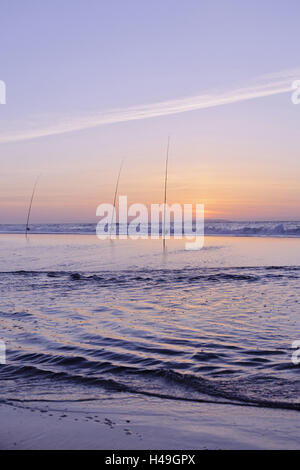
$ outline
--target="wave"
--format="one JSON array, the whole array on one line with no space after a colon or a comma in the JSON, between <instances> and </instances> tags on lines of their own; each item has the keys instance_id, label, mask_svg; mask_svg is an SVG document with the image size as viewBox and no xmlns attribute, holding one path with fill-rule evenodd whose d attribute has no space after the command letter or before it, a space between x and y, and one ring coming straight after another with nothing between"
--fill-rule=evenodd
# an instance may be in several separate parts
<instances>
[{"instance_id":1,"label":"wave","mask_svg":"<svg viewBox=\"0 0 300 470\"><path fill-rule=\"evenodd\" d=\"M113 378L103 377L77 373L68 368L68 371L55 371L31 365L16 366L8 365L2 368L1 375L2 380L9 379L19 379L31 380L33 385L35 380L42 382L45 387L46 381L60 383L74 383L83 387L87 386L95 388L99 387L109 392L140 395L171 400L228 405L293 410L300 411L300 402L287 401L247 396L227 383L194 376L189 374L161 368L153 369L128 369L125 376L124 371L116 370ZM52 401L33 397L26 399L11 395L8 399L0 397L0 401L5 402ZM88 399L81 398L71 399L71 401L89 401L100 399L89 395ZM156 380L163 380L168 387L153 386ZM56 363L61 364L67 359L57 358ZM62 399L51 399L55 401L70 401ZM133 380L134 376L138 376L138 382ZM142 377L148 379L143 384ZM128 385L129 378L133 385ZM153 388L149 387L150 381ZM80 364L82 358L78 359ZM73 366L77 365L75 360Z\"/></svg>"},{"instance_id":2,"label":"wave","mask_svg":"<svg viewBox=\"0 0 300 470\"><path fill-rule=\"evenodd\" d=\"M83 285L90 283L103 286L116 286L121 287L134 286L141 285L158 286L167 284L176 287L181 284L222 283L241 282L252 283L271 280L292 279L299 279L300 266L263 266L261 267L239 267L205 268L159 269L121 270L114 272L108 271L94 272L60 271L39 271L29 270L7 271L0 272L0 280L7 276L31 278L35 278L45 281L54 281Z\"/></svg>"},{"instance_id":3,"label":"wave","mask_svg":"<svg viewBox=\"0 0 300 470\"><path fill-rule=\"evenodd\" d=\"M205 235L224 236L244 236L267 237L300 237L300 221L235 221L205 220ZM30 233L35 234L91 234L96 235L96 223L89 223L69 224L34 224L30 225ZM25 233L25 224L0 224L0 233ZM177 233L188 235L193 235L191 231L184 231L182 227L172 222L170 225L170 235ZM139 229L139 234L151 234L151 224L140 224ZM117 224L116 230L118 234L122 234L127 233L127 226ZM160 224L157 228L159 234L162 235L162 225Z\"/></svg>"},{"instance_id":4,"label":"wave","mask_svg":"<svg viewBox=\"0 0 300 470\"><path fill-rule=\"evenodd\" d=\"M291 341L296 339L299 309L297 292L300 266L190 267L176 269L158 268L89 271L71 270L67 264L60 270L20 270L0 272L1 307L0 316L2 335L7 343L7 364L0 367L1 390L0 399L39 400L49 396L54 399L106 397L122 394L137 394L171 400L180 400L299 410L299 368L291 362Z\"/></svg>"}]
</instances>

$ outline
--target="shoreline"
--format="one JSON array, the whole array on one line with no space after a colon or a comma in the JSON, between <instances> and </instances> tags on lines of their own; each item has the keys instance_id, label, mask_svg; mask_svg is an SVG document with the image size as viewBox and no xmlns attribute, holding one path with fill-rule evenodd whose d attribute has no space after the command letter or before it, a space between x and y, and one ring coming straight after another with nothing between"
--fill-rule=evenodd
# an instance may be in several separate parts
<instances>
[{"instance_id":1,"label":"shoreline","mask_svg":"<svg viewBox=\"0 0 300 470\"><path fill-rule=\"evenodd\" d=\"M215 238L227 238L266 239L300 239L300 235L274 235L264 234L260 235L256 234L235 234L217 233L215 234L211 233L209 234L204 234L204 237ZM74 232L29 232L28 236L58 236L92 236L97 238L97 233L85 232L78 233ZM26 234L21 232L0 232L0 236L3 235L19 235L26 238ZM176 240L174 235L170 235L170 238L167 238L167 240ZM116 241L121 239L118 235L112 240ZM159 239L152 239L158 241L162 241L162 235L159 235ZM128 239L134 241L139 241L139 239L132 239L128 235ZM147 239L140 239L144 241L148 239L152 240L149 234ZM182 235L182 241L188 236ZM106 239L109 240L109 237Z\"/></svg>"},{"instance_id":2,"label":"shoreline","mask_svg":"<svg viewBox=\"0 0 300 470\"><path fill-rule=\"evenodd\" d=\"M4 374L0 402L0 448L5 449L138 449L188 449L300 449L299 411L225 404L185 402L176 399L178 382L163 382L158 374L159 385L172 396L172 400L151 396L139 396L135 391L103 395L101 380L106 380L106 362L118 382L119 365L127 367L140 360L141 367L183 370L201 377L203 366L215 366L221 381L227 365L246 379L239 390L245 395L272 399L274 386L274 396L299 401L297 378L290 369L290 349L298 325L297 287L299 283L299 267L292 274L282 266L300 266L299 241L280 238L244 237L208 237L206 247L197 255L184 251L181 241L171 241L167 257L162 253L160 241L149 243L106 243L100 251L93 235L34 236L30 245L21 234L1 236L3 337L11 354L8 374ZM97 273L108 269L111 274L79 283L68 276L57 279L43 279L42 272L56 271ZM100 378L100 388L91 380L70 382L70 389L56 379L55 372L71 375L80 374L84 378ZM210 268L221 270L218 276L198 272ZM141 385L146 391L154 376L149 374ZM208 373L213 388L218 388L218 379ZM33 278L22 273L25 267L38 275ZM121 382L131 383L132 374L122 376ZM131 275L115 275L116 270L132 271ZM222 270L228 268L238 270L229 277ZM280 271L265 270L265 266L281 267ZM158 271L164 269L166 283L162 283L162 275ZM146 276L139 277L138 270L145 270ZM20 270L23 277L9 275ZM287 381L273 383L277 377ZM253 270L244 275L243 268ZM42 376L39 369L50 374Z\"/></svg>"},{"instance_id":3,"label":"shoreline","mask_svg":"<svg viewBox=\"0 0 300 470\"><path fill-rule=\"evenodd\" d=\"M167 450L190 449L209 450L234 449L238 450L263 449L300 449L299 434L295 436L295 431L299 426L299 415L297 411L281 410L236 408L230 405L212 405L206 404L188 405L178 402L166 405L160 399L144 399L134 396L116 400L100 400L96 402L83 404L72 404L68 406L63 402L43 402L42 406L32 402L25 402L22 407L18 404L0 404L1 421L6 425L0 429L0 449L12 450L41 449L72 449L131 450L154 449Z\"/></svg>"}]
</instances>

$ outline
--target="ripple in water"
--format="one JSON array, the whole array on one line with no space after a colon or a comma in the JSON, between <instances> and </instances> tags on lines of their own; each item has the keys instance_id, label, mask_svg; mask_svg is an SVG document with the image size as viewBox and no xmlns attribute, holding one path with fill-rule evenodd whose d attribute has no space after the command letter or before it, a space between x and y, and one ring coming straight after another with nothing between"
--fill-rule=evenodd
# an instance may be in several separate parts
<instances>
[{"instance_id":1,"label":"ripple in water","mask_svg":"<svg viewBox=\"0 0 300 470\"><path fill-rule=\"evenodd\" d=\"M297 294L300 267L268 266L259 268L151 269L125 270L117 272L26 271L4 272L0 274L2 336L7 344L7 364L0 368L2 383L1 394L2 400L90 400L117 394L138 394L173 399L235 404L241 406L259 406L299 410L299 368L291 363L291 344L294 338L299 312Z\"/></svg>"}]
</instances>

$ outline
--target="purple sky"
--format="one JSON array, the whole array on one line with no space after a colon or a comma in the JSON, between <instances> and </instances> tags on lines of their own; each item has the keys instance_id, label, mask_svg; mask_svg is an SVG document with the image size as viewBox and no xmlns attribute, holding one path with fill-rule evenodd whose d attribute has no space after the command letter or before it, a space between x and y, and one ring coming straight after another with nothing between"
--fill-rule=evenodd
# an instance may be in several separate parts
<instances>
[{"instance_id":1,"label":"purple sky","mask_svg":"<svg viewBox=\"0 0 300 470\"><path fill-rule=\"evenodd\" d=\"M256 95L262 75L268 86L275 88L277 82L288 84L291 79L300 79L300 70L298 57L300 4L298 0L276 1L262 1L138 0L67 0L61 1L1 0L0 55L0 79L5 81L7 88L7 105L0 105L0 222L23 222L32 186L37 174L43 173L32 216L34 221L94 221L97 204L111 200L115 178L121 158L126 157L121 190L135 202L159 202L162 194L161 178L167 135L172 134L172 145L170 159L170 197L173 202L205 202L209 214L229 218L275 218L288 219L300 217L300 186L299 140L300 106L292 105L289 91L244 101L236 99L242 87L247 97L254 87ZM181 114L169 114L170 104L185 108ZM148 119L138 119L139 106L146 106ZM218 103L213 107L202 106L206 95ZM98 125L99 118L106 120L112 116L112 124ZM198 109L188 112L188 105L199 101ZM231 97L226 105L219 106L223 95ZM163 113L157 117L157 107L163 109ZM136 119L126 121L128 113Z\"/></svg>"}]
</instances>

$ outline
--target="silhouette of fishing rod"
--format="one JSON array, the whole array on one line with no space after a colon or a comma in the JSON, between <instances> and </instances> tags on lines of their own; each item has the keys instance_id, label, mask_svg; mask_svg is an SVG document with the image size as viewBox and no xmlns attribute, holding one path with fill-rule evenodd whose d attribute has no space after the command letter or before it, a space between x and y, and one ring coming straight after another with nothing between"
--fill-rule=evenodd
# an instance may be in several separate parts
<instances>
[{"instance_id":1,"label":"silhouette of fishing rod","mask_svg":"<svg viewBox=\"0 0 300 470\"><path fill-rule=\"evenodd\" d=\"M163 239L163 250L165 253L166 249L166 239L165 237L166 233L165 229L166 219L166 210L167 194L167 190L168 170L169 151L170 143L170 136L168 137L167 150L166 156L165 173L164 192L164 209L163 228L163 235L162 233Z\"/></svg>"},{"instance_id":2,"label":"silhouette of fishing rod","mask_svg":"<svg viewBox=\"0 0 300 470\"><path fill-rule=\"evenodd\" d=\"M28 237L28 232L30 231L29 224L30 217L32 206L33 201L36 190L36 189L40 176L38 176L35 182L32 193L28 210L26 225L25 230L25 235L27 239Z\"/></svg>"},{"instance_id":3,"label":"silhouette of fishing rod","mask_svg":"<svg viewBox=\"0 0 300 470\"><path fill-rule=\"evenodd\" d=\"M122 159L120 166L116 183L114 196L113 203L113 209L111 221L110 228L110 239L112 239L112 231L113 219L116 212L115 208L116 200L118 192L119 182L122 169L124 161L124 159Z\"/></svg>"}]
</instances>

